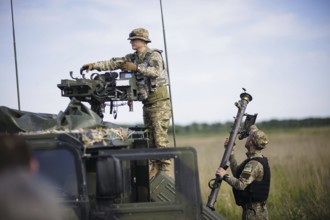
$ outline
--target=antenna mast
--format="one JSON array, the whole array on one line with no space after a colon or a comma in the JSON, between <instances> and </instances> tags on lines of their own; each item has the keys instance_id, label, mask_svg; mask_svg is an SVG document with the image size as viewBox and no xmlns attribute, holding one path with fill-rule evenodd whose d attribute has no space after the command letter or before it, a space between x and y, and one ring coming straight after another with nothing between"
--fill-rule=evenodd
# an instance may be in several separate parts
<instances>
[{"instance_id":1,"label":"antenna mast","mask_svg":"<svg viewBox=\"0 0 330 220\"><path fill-rule=\"evenodd\" d=\"M162 0L160 0L161 17L162 21L163 34L164 42L165 53L166 61L166 66L168 75L169 85L169 92L171 105L172 123L172 128L173 140L174 146L176 149L176 144L175 127L174 118L173 105L172 98L171 87L170 76L169 67L169 63L167 49L166 38L165 29L163 13L162 2Z\"/></svg>"},{"instance_id":2,"label":"antenna mast","mask_svg":"<svg viewBox=\"0 0 330 220\"><path fill-rule=\"evenodd\" d=\"M11 1L11 7L12 23L13 39L14 51L15 63L16 79L17 92L18 106L18 110L21 110L20 104L20 100L19 85L18 72L17 61L16 46L15 33L14 22L13 5L12 0Z\"/></svg>"}]
</instances>

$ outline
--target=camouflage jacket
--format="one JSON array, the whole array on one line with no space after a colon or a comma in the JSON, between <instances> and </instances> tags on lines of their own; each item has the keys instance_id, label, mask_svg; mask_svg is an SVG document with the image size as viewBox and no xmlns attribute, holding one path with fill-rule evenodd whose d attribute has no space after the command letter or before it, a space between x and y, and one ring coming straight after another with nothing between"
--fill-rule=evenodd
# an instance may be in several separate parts
<instances>
[{"instance_id":1,"label":"camouflage jacket","mask_svg":"<svg viewBox=\"0 0 330 220\"><path fill-rule=\"evenodd\" d=\"M245 166L239 178L231 177L231 176L226 178L225 181L234 188L238 190L243 190L250 184L255 180L260 181L263 179L264 171L263 165L259 162L255 160L250 160ZM230 166L233 174L237 173L238 164L237 166L237 161L234 155L230 155ZM251 154L247 153L248 158L260 157L261 158L263 157L260 151L256 151L255 153Z\"/></svg>"},{"instance_id":2,"label":"camouflage jacket","mask_svg":"<svg viewBox=\"0 0 330 220\"><path fill-rule=\"evenodd\" d=\"M167 89L163 89L157 93L156 91L158 87L163 86L168 84L168 78L161 53L162 51L155 49L151 49L147 48L143 52L137 53L138 52L128 54L124 57L116 57L109 60L96 62L92 66L99 71L104 70L113 70L120 69L124 62L128 61L136 64L138 71L136 77L140 87L141 101L145 101L149 96L149 101L161 100L168 99Z\"/></svg>"},{"instance_id":3,"label":"camouflage jacket","mask_svg":"<svg viewBox=\"0 0 330 220\"><path fill-rule=\"evenodd\" d=\"M160 76L161 73L164 69L163 59L160 53L159 54L160 50L158 53L154 53L150 51L155 51L157 50L152 50L148 48L146 48L146 50L140 53L135 52L135 53L128 54L124 57L115 57L109 60L101 61L94 63L93 66L96 69L100 71L101 70L105 71L106 70L113 70L120 69L123 63L126 61L132 62L137 64L138 66L138 70L141 75L152 78L156 78ZM147 53L147 52L151 52L151 53L147 61L145 61L145 57Z\"/></svg>"}]
</instances>

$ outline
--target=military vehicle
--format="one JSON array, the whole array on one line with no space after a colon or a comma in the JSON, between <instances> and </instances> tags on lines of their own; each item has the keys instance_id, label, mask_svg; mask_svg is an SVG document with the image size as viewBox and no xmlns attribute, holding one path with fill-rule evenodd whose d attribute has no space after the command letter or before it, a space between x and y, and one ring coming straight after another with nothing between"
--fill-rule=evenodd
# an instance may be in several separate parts
<instances>
[{"instance_id":1,"label":"military vehicle","mask_svg":"<svg viewBox=\"0 0 330 220\"><path fill-rule=\"evenodd\" d=\"M196 151L190 147L159 149L149 148L148 139L148 133L141 127L122 128L111 123L103 122L102 118L105 102L110 102L111 112L117 101L135 101L137 96L134 79L131 74L120 74L106 73L102 75L96 74L89 79L72 77L72 80L63 80L58 86L62 92L62 96L70 97L71 101L67 109L57 115L35 113L19 111L0 106L0 132L21 133L31 147L34 156L39 162L41 176L52 183L67 207L66 215L69 219L94 220L111 219L139 220L152 219L212 220L223 219L203 204L201 196ZM173 167L172 173L168 174L162 171L151 179L149 175L150 161L164 159L171 159ZM93 111L80 102L85 101L90 103Z\"/></svg>"}]
</instances>

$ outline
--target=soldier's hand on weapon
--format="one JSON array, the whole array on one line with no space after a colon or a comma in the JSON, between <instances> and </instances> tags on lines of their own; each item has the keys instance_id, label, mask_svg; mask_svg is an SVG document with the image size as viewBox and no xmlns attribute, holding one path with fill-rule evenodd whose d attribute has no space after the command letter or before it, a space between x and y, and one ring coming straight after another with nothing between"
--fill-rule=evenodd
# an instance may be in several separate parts
<instances>
[{"instance_id":1,"label":"soldier's hand on weapon","mask_svg":"<svg viewBox=\"0 0 330 220\"><path fill-rule=\"evenodd\" d=\"M129 71L136 72L137 70L137 65L131 62L125 62L121 67L122 71L126 72Z\"/></svg>"},{"instance_id":2,"label":"soldier's hand on weapon","mask_svg":"<svg viewBox=\"0 0 330 220\"><path fill-rule=\"evenodd\" d=\"M224 146L226 149L229 143L229 139L227 137L224 144ZM234 146L236 146L236 143L234 143Z\"/></svg>"},{"instance_id":3,"label":"soldier's hand on weapon","mask_svg":"<svg viewBox=\"0 0 330 220\"><path fill-rule=\"evenodd\" d=\"M226 149L229 143L228 144L229 140L227 137L224 144L224 148ZM233 148L231 154L234 154L234 150L235 150L236 143L234 143Z\"/></svg>"},{"instance_id":4,"label":"soldier's hand on weapon","mask_svg":"<svg viewBox=\"0 0 330 220\"><path fill-rule=\"evenodd\" d=\"M221 178L226 174L226 170L221 167L219 167L216 171L216 175L220 176Z\"/></svg>"},{"instance_id":5,"label":"soldier's hand on weapon","mask_svg":"<svg viewBox=\"0 0 330 220\"><path fill-rule=\"evenodd\" d=\"M93 65L91 62L90 64L86 64L82 66L80 70L80 74L82 75L82 73L85 69L86 71L87 72L94 69Z\"/></svg>"}]
</instances>

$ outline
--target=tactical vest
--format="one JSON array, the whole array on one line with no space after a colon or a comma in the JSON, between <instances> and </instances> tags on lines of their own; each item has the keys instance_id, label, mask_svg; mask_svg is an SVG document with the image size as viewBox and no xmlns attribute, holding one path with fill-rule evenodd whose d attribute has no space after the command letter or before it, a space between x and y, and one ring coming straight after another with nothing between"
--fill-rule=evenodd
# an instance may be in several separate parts
<instances>
[{"instance_id":1,"label":"tactical vest","mask_svg":"<svg viewBox=\"0 0 330 220\"><path fill-rule=\"evenodd\" d=\"M167 89L168 81L168 75L163 62L163 71L161 72L159 77L155 78L150 78L142 75L138 73L136 75L138 91L138 99L144 103L145 104L147 104L162 100L168 99L169 97ZM142 63L137 63L137 59L135 57L133 61L137 64L142 64L148 67L148 63L150 56L153 52L158 52L161 56L162 51L155 49L149 49L146 53Z\"/></svg>"},{"instance_id":2,"label":"tactical vest","mask_svg":"<svg viewBox=\"0 0 330 220\"><path fill-rule=\"evenodd\" d=\"M270 184L270 176L271 178L270 170L268 162L268 160L266 157L260 158L262 157L254 157L256 158L246 159L238 168L235 177L239 178L245 166L249 161L254 160L258 161L262 164L264 169L264 173L262 181L257 181L255 180L250 184L243 190L238 190L233 188L234 197L235 197L236 204L240 206L253 203L256 202L263 202L267 200L269 192Z\"/></svg>"}]
</instances>

